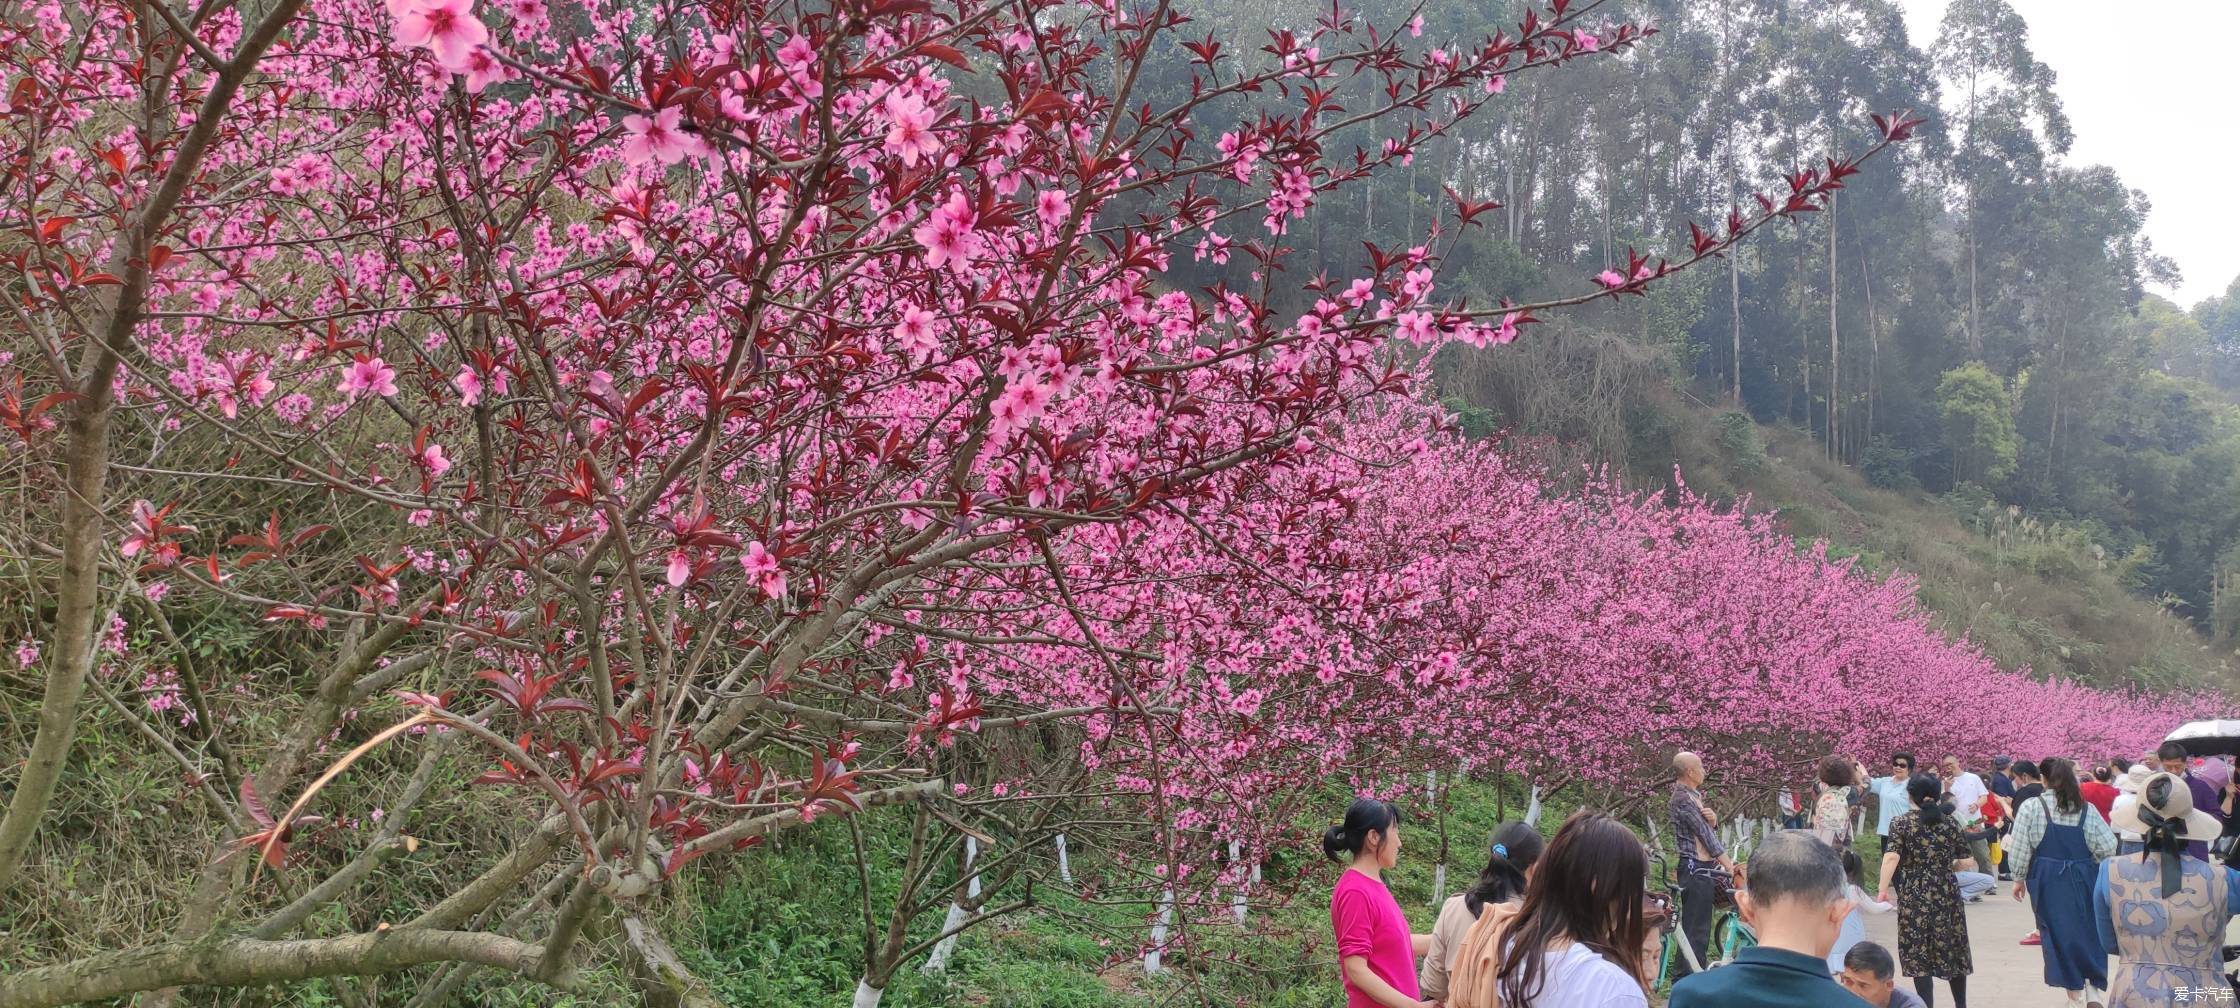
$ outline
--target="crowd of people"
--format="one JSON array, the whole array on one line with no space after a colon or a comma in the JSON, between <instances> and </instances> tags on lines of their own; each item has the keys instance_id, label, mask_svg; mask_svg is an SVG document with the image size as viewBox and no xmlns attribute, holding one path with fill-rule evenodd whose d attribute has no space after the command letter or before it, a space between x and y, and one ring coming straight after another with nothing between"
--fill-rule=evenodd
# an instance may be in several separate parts
<instances>
[{"instance_id":1,"label":"crowd of people","mask_svg":"<svg viewBox=\"0 0 2240 1008\"><path fill-rule=\"evenodd\" d=\"M1965 1008L1974 959L1965 908L2010 882L2012 898L2029 904L2038 929L2022 941L2041 951L2045 983L2081 1006L2144 1008L2229 990L2221 959L2226 923L2240 911L2239 814L2240 785L2228 760L2191 760L2182 746L2167 743L2147 761L2108 760L2085 770L2069 757L1993 760L1988 778L1950 755L1928 771L1909 752L1894 753L1879 777L1848 756L1820 761L1810 802L1738 862L1721 839L1701 757L1678 753L1668 801L1675 869L1660 887L1650 876L1651 853L1631 827L1609 815L1582 810L1545 841L1534 826L1513 822L1497 828L1477 882L1445 902L1430 933L1416 933L1382 880L1401 852L1399 811L1384 800L1357 799L1323 837L1325 855L1348 865L1332 894L1331 917L1349 1008L1646 1008L1662 967L1669 971L1671 1008L1806 1006L1933 1008L1940 978L1957 1008ZM1709 943L1714 907L1730 898L1756 943L1716 962ZM1867 891L1860 840L1870 813L1881 850L1875 895ZM1867 939L1863 914L1896 914L1896 950Z\"/></svg>"}]
</instances>

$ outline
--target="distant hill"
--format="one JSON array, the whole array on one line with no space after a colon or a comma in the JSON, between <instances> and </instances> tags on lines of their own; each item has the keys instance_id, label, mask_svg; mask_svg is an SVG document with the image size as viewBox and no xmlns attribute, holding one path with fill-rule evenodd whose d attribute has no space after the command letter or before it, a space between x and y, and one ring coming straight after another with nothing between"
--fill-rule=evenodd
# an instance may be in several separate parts
<instances>
[{"instance_id":1,"label":"distant hill","mask_svg":"<svg viewBox=\"0 0 2240 1008\"><path fill-rule=\"evenodd\" d=\"M1534 334L1542 342L1523 353L1473 352L1440 360L1441 383L1448 403L1473 433L1532 438L1564 469L1613 464L1637 488L1670 488L1677 476L1696 492L1724 500L1746 499L1753 511L1770 511L1799 541L1826 540L1833 555L1852 556L1878 576L1901 570L1919 581L1919 596L1949 633L1968 635L2003 664L2101 685L2133 684L2158 689L2186 686L2233 687L2234 648L2214 646L2196 627L2135 593L2142 555L2110 556L2081 529L2039 519L1968 489L1948 495L1875 487L1857 470L1827 459L1823 444L1799 430L1764 425L1674 384L1663 353L1627 337L1574 326Z\"/></svg>"}]
</instances>

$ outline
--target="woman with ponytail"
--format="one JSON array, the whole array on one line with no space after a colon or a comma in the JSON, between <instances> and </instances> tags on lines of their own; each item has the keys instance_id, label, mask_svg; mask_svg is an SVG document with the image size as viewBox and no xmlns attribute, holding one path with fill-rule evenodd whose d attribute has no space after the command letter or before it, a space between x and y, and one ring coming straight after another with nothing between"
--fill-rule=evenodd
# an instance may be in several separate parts
<instances>
[{"instance_id":1,"label":"woman with ponytail","mask_svg":"<svg viewBox=\"0 0 2240 1008\"><path fill-rule=\"evenodd\" d=\"M1489 911L1504 905L1520 904L1545 843L1536 828L1516 821L1496 828L1492 836L1489 859L1473 887L1446 900L1431 934L1431 944L1424 957L1418 979L1420 996L1435 1001L1445 1000L1454 957L1471 926Z\"/></svg>"},{"instance_id":2,"label":"woman with ponytail","mask_svg":"<svg viewBox=\"0 0 2240 1008\"><path fill-rule=\"evenodd\" d=\"M1933 1008L1933 978L1947 979L1957 1008L1966 1007L1966 979L1973 969L1964 907L1954 871L1975 867L1969 846L1944 795L1942 782L1932 774L1916 774L1906 785L1912 809L1892 824L1881 866L1881 902L1895 902L1898 908L1899 956L1902 968L1924 1004Z\"/></svg>"},{"instance_id":3,"label":"woman with ponytail","mask_svg":"<svg viewBox=\"0 0 2240 1008\"><path fill-rule=\"evenodd\" d=\"M1414 957L1429 947L1431 936L1412 934L1407 920L1382 880L1381 872L1395 866L1401 845L1397 808L1388 802L1360 797L1350 804L1343 818L1326 830L1322 846L1327 859L1349 862L1331 896L1331 917L1349 1008L1434 1008L1434 1003L1420 999Z\"/></svg>"}]
</instances>

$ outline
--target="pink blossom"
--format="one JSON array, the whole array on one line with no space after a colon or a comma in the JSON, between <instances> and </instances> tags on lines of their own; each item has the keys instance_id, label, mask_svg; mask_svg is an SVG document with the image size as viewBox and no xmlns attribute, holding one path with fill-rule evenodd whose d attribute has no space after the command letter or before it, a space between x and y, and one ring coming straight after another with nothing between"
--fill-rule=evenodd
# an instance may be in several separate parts
<instances>
[{"instance_id":1,"label":"pink blossom","mask_svg":"<svg viewBox=\"0 0 2240 1008\"><path fill-rule=\"evenodd\" d=\"M1621 287L1628 283L1625 275L1615 270L1606 270L1597 275L1596 279L1605 287L1613 289Z\"/></svg>"},{"instance_id":2,"label":"pink blossom","mask_svg":"<svg viewBox=\"0 0 2240 1008\"><path fill-rule=\"evenodd\" d=\"M925 250L928 268L960 268L969 264L970 259L979 249L979 240L973 230L977 214L960 191L951 195L948 201L913 231L913 237Z\"/></svg>"},{"instance_id":3,"label":"pink blossom","mask_svg":"<svg viewBox=\"0 0 2240 1008\"><path fill-rule=\"evenodd\" d=\"M899 157L906 166L914 166L922 159L927 159L940 149L940 141L930 128L938 116L916 94L899 89L889 93L884 109L891 125L885 141L886 151Z\"/></svg>"},{"instance_id":4,"label":"pink blossom","mask_svg":"<svg viewBox=\"0 0 2240 1008\"><path fill-rule=\"evenodd\" d=\"M787 589L786 577L778 559L759 541L748 542L740 561L742 568L756 583L765 595L773 598L782 597Z\"/></svg>"},{"instance_id":5,"label":"pink blossom","mask_svg":"<svg viewBox=\"0 0 2240 1008\"><path fill-rule=\"evenodd\" d=\"M483 389L482 377L473 368L464 368L451 381L452 386L459 392L462 405L472 407L479 402Z\"/></svg>"},{"instance_id":6,"label":"pink blossom","mask_svg":"<svg viewBox=\"0 0 2240 1008\"><path fill-rule=\"evenodd\" d=\"M391 10L397 17L393 38L398 45L429 50L438 64L450 73L463 73L469 70L469 57L475 49L487 43L489 36L487 29L472 13L472 0L392 0Z\"/></svg>"},{"instance_id":7,"label":"pink blossom","mask_svg":"<svg viewBox=\"0 0 2240 1008\"><path fill-rule=\"evenodd\" d=\"M1418 13L1409 23L1408 27L1411 37L1420 37L1425 23L1423 16Z\"/></svg>"},{"instance_id":8,"label":"pink blossom","mask_svg":"<svg viewBox=\"0 0 2240 1008\"><path fill-rule=\"evenodd\" d=\"M1070 204L1066 193L1058 190L1043 190L1036 195L1036 215L1046 229L1056 233L1070 213Z\"/></svg>"},{"instance_id":9,"label":"pink blossom","mask_svg":"<svg viewBox=\"0 0 2240 1008\"><path fill-rule=\"evenodd\" d=\"M415 462L430 472L431 477L440 477L452 467L452 462L446 458L443 447L439 444L427 444L416 457Z\"/></svg>"},{"instance_id":10,"label":"pink blossom","mask_svg":"<svg viewBox=\"0 0 2240 1008\"><path fill-rule=\"evenodd\" d=\"M1435 322L1431 313L1422 311L1410 311L1399 316L1395 335L1418 345L1427 345L1435 339L1437 334Z\"/></svg>"},{"instance_id":11,"label":"pink blossom","mask_svg":"<svg viewBox=\"0 0 2240 1008\"><path fill-rule=\"evenodd\" d=\"M901 318L890 333L898 346L911 355L914 360L922 360L939 347L936 331L938 316L913 304L902 305Z\"/></svg>"},{"instance_id":12,"label":"pink blossom","mask_svg":"<svg viewBox=\"0 0 2240 1008\"><path fill-rule=\"evenodd\" d=\"M700 140L684 131L681 125L682 108L670 106L659 110L650 118L642 114L634 114L624 117L623 124L628 136L622 147L622 156L627 163L641 167L651 164L674 165L687 156L699 153L703 147Z\"/></svg>"},{"instance_id":13,"label":"pink blossom","mask_svg":"<svg viewBox=\"0 0 2240 1008\"><path fill-rule=\"evenodd\" d=\"M504 5L513 18L516 28L530 31L541 30L548 22L549 13L546 0L504 0Z\"/></svg>"},{"instance_id":14,"label":"pink blossom","mask_svg":"<svg viewBox=\"0 0 2240 1008\"><path fill-rule=\"evenodd\" d=\"M385 397L395 396L399 392L395 382L396 372L379 357L360 356L355 357L352 363L346 366L337 390L353 401L365 392Z\"/></svg>"},{"instance_id":15,"label":"pink blossom","mask_svg":"<svg viewBox=\"0 0 2240 1008\"><path fill-rule=\"evenodd\" d=\"M1599 48L1599 40L1595 33L1582 29L1572 31L1572 37L1575 45L1580 51L1589 52L1596 52Z\"/></svg>"},{"instance_id":16,"label":"pink blossom","mask_svg":"<svg viewBox=\"0 0 2240 1008\"><path fill-rule=\"evenodd\" d=\"M13 655L21 668L28 669L35 665L40 659L41 651L39 644L35 639L27 637L18 642Z\"/></svg>"},{"instance_id":17,"label":"pink blossom","mask_svg":"<svg viewBox=\"0 0 2240 1008\"><path fill-rule=\"evenodd\" d=\"M488 85L513 79L514 71L502 62L487 47L479 47L468 54L464 61L463 71L465 75L462 85L465 91L471 94L480 94Z\"/></svg>"}]
</instances>

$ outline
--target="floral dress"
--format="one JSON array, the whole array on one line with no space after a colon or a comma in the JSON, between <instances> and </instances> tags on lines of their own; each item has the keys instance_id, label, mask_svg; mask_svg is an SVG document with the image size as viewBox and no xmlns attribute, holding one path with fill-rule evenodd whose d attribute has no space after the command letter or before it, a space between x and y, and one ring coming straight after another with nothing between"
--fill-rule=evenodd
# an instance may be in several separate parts
<instances>
[{"instance_id":1,"label":"floral dress","mask_svg":"<svg viewBox=\"0 0 2240 1008\"><path fill-rule=\"evenodd\" d=\"M1909 977L1960 978L1972 973L1972 959L1963 904L1952 867L1954 861L1972 856L1958 826L1949 817L1928 825L1917 811L1905 814L1892 824L1887 848L1899 856L1895 889L1898 918L1898 953L1903 973Z\"/></svg>"},{"instance_id":2,"label":"floral dress","mask_svg":"<svg viewBox=\"0 0 2240 1008\"><path fill-rule=\"evenodd\" d=\"M1850 788L1828 788L1816 802L1812 823L1812 831L1815 836L1840 850L1851 845L1851 806L1849 800Z\"/></svg>"}]
</instances>

